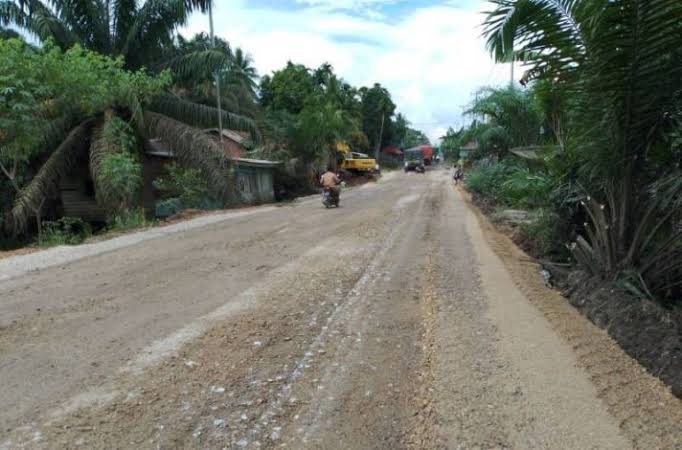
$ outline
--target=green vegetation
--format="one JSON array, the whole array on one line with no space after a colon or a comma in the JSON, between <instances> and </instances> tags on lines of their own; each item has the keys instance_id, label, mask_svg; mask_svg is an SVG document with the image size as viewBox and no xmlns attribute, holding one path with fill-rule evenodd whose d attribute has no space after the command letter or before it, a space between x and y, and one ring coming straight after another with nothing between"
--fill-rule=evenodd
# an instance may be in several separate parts
<instances>
[{"instance_id":1,"label":"green vegetation","mask_svg":"<svg viewBox=\"0 0 682 450\"><path fill-rule=\"evenodd\" d=\"M147 220L143 209L129 209L113 216L108 223L108 229L111 231L122 231L147 227L152 225L156 222Z\"/></svg>"},{"instance_id":2,"label":"green vegetation","mask_svg":"<svg viewBox=\"0 0 682 450\"><path fill-rule=\"evenodd\" d=\"M485 89L478 94L469 111L478 120L460 131L449 130L445 148L456 149L473 138L479 145L477 161L467 175L468 187L502 205L509 205L539 211L528 231L544 242L566 243L577 263L589 274L628 288L633 293L671 303L682 299L682 233L679 210L682 200L682 177L680 173L682 109L680 55L682 3L656 0L645 5L631 1L583 0L569 2L541 0L494 0L495 8L488 15L484 27L489 49L498 62L523 61L528 68L521 81L527 88Z\"/></svg>"},{"instance_id":3,"label":"green vegetation","mask_svg":"<svg viewBox=\"0 0 682 450\"><path fill-rule=\"evenodd\" d=\"M369 87L353 87L337 76L329 63L313 69L294 63L259 79L250 56L242 49L232 47L227 41L200 33L188 39L176 33L193 11L206 11L208 0L146 0L139 2L68 2L0 0L0 225L5 245L35 237L42 241L43 220L59 219L60 184L74 172L84 180L110 224L141 222L140 208L145 167L145 148L151 140L160 138L169 146L176 163L157 184L165 198L160 206L174 210L190 207L222 207L239 201L231 177L231 163L223 148L203 130L219 126L248 132L252 138L244 143L249 157L282 160L296 172L276 177L299 192L309 191L300 180L314 180L314 171L339 156L333 151L337 141L347 141L354 150L371 153L386 145L409 145L426 139L399 114L388 90L377 83ZM26 43L20 36L29 35L38 40L37 46Z\"/></svg>"},{"instance_id":4,"label":"green vegetation","mask_svg":"<svg viewBox=\"0 0 682 450\"><path fill-rule=\"evenodd\" d=\"M163 193L163 198L159 206L172 214L184 209L195 208L210 209L218 207L221 204L212 196L211 191L205 180L201 176L200 170L182 167L174 162L166 166L167 175L159 178L154 181L154 187Z\"/></svg>"},{"instance_id":5,"label":"green vegetation","mask_svg":"<svg viewBox=\"0 0 682 450\"><path fill-rule=\"evenodd\" d=\"M63 217L55 221L44 222L44 231L38 244L47 247L61 245L76 245L82 243L85 239L91 235L92 231L90 226L79 218Z\"/></svg>"},{"instance_id":6,"label":"green vegetation","mask_svg":"<svg viewBox=\"0 0 682 450\"><path fill-rule=\"evenodd\" d=\"M101 166L107 155L130 151L132 137L122 137L128 133L132 134L132 128L118 118L120 114L141 127L144 123L142 107L162 92L171 80L167 72L153 79L143 71L131 72L123 69L121 60L115 60L84 50L77 45L64 52L50 43L38 50L17 39L0 40L0 70L3 82L0 103L3 133L0 137L0 168L14 190L10 201L11 209L2 212L6 227L18 232L25 228L27 219L31 216L39 218L44 204L54 193L60 179L80 158L90 137L90 167L96 187L100 182ZM40 235L40 220L37 228Z\"/></svg>"},{"instance_id":7,"label":"green vegetation","mask_svg":"<svg viewBox=\"0 0 682 450\"><path fill-rule=\"evenodd\" d=\"M41 233L41 217L48 214L61 179L78 166L86 164L94 185L97 201L110 217L120 216L137 201L142 169L140 162L144 141L163 135L179 163L200 171L224 203L234 198L228 175L229 162L220 146L201 132L202 128L217 126L218 114L211 104L196 101L201 88L198 77L219 72L230 89L227 97L237 92L241 100L250 87L253 105L255 80L245 80L252 72L249 58L240 50L227 52L199 46L204 37L198 36L190 45L174 38L176 28L184 24L193 10L204 10L209 2L198 0L194 1L96 2L0 1L0 28L12 26L32 34L42 42L38 49L18 39L0 39L0 70L3 85L0 101L0 160L3 176L0 217L4 229L13 234ZM229 109L221 114L224 127L250 131L257 138L255 121ZM29 217L35 217L35 227L29 228ZM187 82L195 83L187 90Z\"/></svg>"},{"instance_id":8,"label":"green vegetation","mask_svg":"<svg viewBox=\"0 0 682 450\"><path fill-rule=\"evenodd\" d=\"M409 128L409 124L402 114L395 114L396 106L389 91L378 83L368 87L355 88L335 74L331 65L325 63L316 69L311 69L299 64L289 62L286 67L261 78L259 103L262 110L262 129L268 146L278 149L272 154L281 159L297 158L306 166L315 165L322 166L333 157L332 146L338 140L347 141L355 151L368 152L373 155L381 148L388 145L406 146L410 141L410 135L418 132Z\"/></svg>"}]
</instances>

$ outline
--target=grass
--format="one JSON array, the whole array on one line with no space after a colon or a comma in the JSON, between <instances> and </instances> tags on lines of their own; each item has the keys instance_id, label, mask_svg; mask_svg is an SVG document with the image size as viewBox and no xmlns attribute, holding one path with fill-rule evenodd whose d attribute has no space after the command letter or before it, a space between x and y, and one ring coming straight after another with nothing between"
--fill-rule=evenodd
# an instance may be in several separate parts
<instances>
[{"instance_id":1,"label":"grass","mask_svg":"<svg viewBox=\"0 0 682 450\"><path fill-rule=\"evenodd\" d=\"M143 228L155 225L157 221L148 220L146 217L143 209L136 209L127 211L126 211L115 216L109 221L107 231L124 231L134 229Z\"/></svg>"},{"instance_id":2,"label":"grass","mask_svg":"<svg viewBox=\"0 0 682 450\"><path fill-rule=\"evenodd\" d=\"M61 245L77 245L81 243L92 234L92 230L89 224L79 218L67 217L63 217L54 221L47 221L43 223L43 230L40 238L37 243L39 247L49 247Z\"/></svg>"}]
</instances>

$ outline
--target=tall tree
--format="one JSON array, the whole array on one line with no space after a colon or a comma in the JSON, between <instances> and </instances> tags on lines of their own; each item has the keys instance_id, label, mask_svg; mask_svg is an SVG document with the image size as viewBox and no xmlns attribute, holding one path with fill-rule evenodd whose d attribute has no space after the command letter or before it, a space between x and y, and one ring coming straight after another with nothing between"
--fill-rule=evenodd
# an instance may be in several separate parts
<instances>
[{"instance_id":1,"label":"tall tree","mask_svg":"<svg viewBox=\"0 0 682 450\"><path fill-rule=\"evenodd\" d=\"M485 126L477 126L477 139L482 151L486 153L493 152L501 156L511 147L525 146L537 144L540 138L541 113L537 105L533 91L522 91L514 87L504 88L484 88L478 91L468 113L486 117Z\"/></svg>"},{"instance_id":2,"label":"tall tree","mask_svg":"<svg viewBox=\"0 0 682 450\"><path fill-rule=\"evenodd\" d=\"M371 148L376 149L381 147L390 143L390 134L384 132L390 126L391 119L395 111L396 107L388 90L376 82L372 87L368 88L364 87L360 89L361 101L362 102L363 130L369 139Z\"/></svg>"},{"instance_id":3,"label":"tall tree","mask_svg":"<svg viewBox=\"0 0 682 450\"><path fill-rule=\"evenodd\" d=\"M219 77L221 85L220 96L221 107L230 112L254 117L256 113L256 100L257 74L250 56L240 48L233 50L227 41L215 37L215 45L212 45L210 37L205 33L200 33L187 40L178 35L173 47L165 52L165 65L174 70L176 83L175 92L183 98L211 106L215 105L217 93L215 76Z\"/></svg>"},{"instance_id":4,"label":"tall tree","mask_svg":"<svg viewBox=\"0 0 682 450\"><path fill-rule=\"evenodd\" d=\"M309 69L302 65L293 63L289 61L285 68L274 72L272 76L263 76L261 80L260 91L260 102L263 107L275 110L284 110L293 114L299 114L303 109L307 100L315 94L317 84Z\"/></svg>"},{"instance_id":5,"label":"tall tree","mask_svg":"<svg viewBox=\"0 0 682 450\"><path fill-rule=\"evenodd\" d=\"M134 69L156 62L164 50L172 45L173 35L177 28L186 24L190 14L197 10L204 12L211 0L145 0L140 2L132 0L109 1L97 0L74 1L54 0L0 0L0 26L14 26L27 31L44 42L51 40L64 50L77 43L84 47L112 57L123 57L126 67Z\"/></svg>"}]
</instances>

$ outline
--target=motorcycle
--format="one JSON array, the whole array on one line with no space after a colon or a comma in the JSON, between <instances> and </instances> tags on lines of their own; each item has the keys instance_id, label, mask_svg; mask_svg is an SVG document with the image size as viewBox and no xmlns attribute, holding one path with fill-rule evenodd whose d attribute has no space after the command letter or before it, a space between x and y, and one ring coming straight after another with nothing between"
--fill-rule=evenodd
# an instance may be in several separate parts
<instances>
[{"instance_id":1,"label":"motorcycle","mask_svg":"<svg viewBox=\"0 0 682 450\"><path fill-rule=\"evenodd\" d=\"M323 194L322 203L326 208L330 208L334 206L338 207L339 203L338 196L334 194L332 189L328 187L323 189Z\"/></svg>"},{"instance_id":2,"label":"motorcycle","mask_svg":"<svg viewBox=\"0 0 682 450\"><path fill-rule=\"evenodd\" d=\"M340 191L335 193L333 189L329 187L324 187L322 195L322 201L323 205L327 208L331 208L332 206L339 207L340 197ZM345 182L341 182L340 187L345 186Z\"/></svg>"}]
</instances>

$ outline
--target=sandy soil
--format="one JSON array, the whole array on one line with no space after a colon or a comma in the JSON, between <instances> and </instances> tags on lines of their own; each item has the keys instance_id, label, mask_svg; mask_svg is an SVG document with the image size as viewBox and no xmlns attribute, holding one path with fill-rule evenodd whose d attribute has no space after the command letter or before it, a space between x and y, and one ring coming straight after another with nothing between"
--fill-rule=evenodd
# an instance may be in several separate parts
<instances>
[{"instance_id":1,"label":"sandy soil","mask_svg":"<svg viewBox=\"0 0 682 450\"><path fill-rule=\"evenodd\" d=\"M633 383L630 371L638 367L600 332L542 284L535 267L508 241L496 233L453 188L446 172L432 171L426 175L399 174L342 195L342 209L324 210L316 197L281 207L136 241L131 245L21 275L0 283L0 448L633 448L674 448L682 442L680 427L674 425L682 407L654 378L639 370Z\"/></svg>"}]
</instances>

